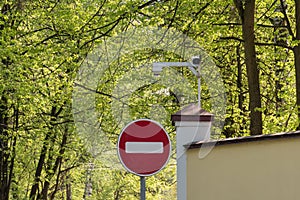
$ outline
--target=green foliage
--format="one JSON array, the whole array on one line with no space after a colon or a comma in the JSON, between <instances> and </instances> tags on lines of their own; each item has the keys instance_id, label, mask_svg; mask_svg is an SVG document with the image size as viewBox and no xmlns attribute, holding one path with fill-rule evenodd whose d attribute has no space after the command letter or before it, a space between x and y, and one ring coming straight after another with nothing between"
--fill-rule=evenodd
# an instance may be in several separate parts
<instances>
[{"instance_id":1,"label":"green foliage","mask_svg":"<svg viewBox=\"0 0 300 200\"><path fill-rule=\"evenodd\" d=\"M79 136L75 128L71 110L74 81L79 68L85 56L99 44L105 43L106 39L131 28L151 26L173 28L184 33L197 42L213 57L219 69L226 88L227 100L227 110L225 124L221 138L249 135L249 96L242 40L241 23L236 9L232 1L195 1L191 0L173 1L150 1L136 0L132 1L76 0L46 1L12 0L5 0L0 2L0 134L1 150L0 163L1 168L0 199L45 199L45 195L50 199L68 199L67 195L72 195L72 199L83 199L89 182L92 186L92 195L86 195L84 199L138 199L139 191L139 178L118 168L110 169L104 161L95 159ZM172 141L173 153L168 166L161 172L152 177L147 178L147 195L149 199L175 199L176 194L175 155L175 132L169 117L186 104L195 100L197 89L195 78L188 70L180 68L173 71L164 71L167 76L176 73L184 77L190 84L192 91L183 86L179 88L183 94L188 93L192 96L184 96L185 101L179 102L173 88L169 87L158 81L137 89L122 99L115 96L116 87L125 81L134 84L141 74L150 74L141 66L157 61L182 61L180 56L157 50L145 49L123 55L108 67L97 87L96 108L98 114L98 120L110 143L116 145L118 135L128 120L143 118L151 118L161 122L169 133ZM268 0L257 2L255 28L257 55L259 65L264 133L271 133L294 130L298 125L296 98L294 58L292 48L300 44L293 37L285 24L279 27L274 25L274 18L285 18L283 12L275 12L280 3ZM209 86L202 79L202 105L207 111L211 109ZM294 1L287 0L288 7L286 13L290 23L290 30L295 31L296 25ZM119 108L128 107L128 112L118 119L111 110L115 104ZM9 190L9 197L2 193L6 185Z\"/></svg>"}]
</instances>

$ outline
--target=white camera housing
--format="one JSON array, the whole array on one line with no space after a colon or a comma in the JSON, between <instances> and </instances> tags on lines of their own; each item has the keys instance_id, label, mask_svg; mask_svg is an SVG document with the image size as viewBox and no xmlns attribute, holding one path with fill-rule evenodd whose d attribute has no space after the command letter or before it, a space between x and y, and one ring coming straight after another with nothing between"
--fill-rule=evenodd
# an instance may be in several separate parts
<instances>
[{"instance_id":1,"label":"white camera housing","mask_svg":"<svg viewBox=\"0 0 300 200\"><path fill-rule=\"evenodd\" d=\"M201 60L200 56L193 56L191 60L191 63L195 66L199 66L201 61Z\"/></svg>"}]
</instances>

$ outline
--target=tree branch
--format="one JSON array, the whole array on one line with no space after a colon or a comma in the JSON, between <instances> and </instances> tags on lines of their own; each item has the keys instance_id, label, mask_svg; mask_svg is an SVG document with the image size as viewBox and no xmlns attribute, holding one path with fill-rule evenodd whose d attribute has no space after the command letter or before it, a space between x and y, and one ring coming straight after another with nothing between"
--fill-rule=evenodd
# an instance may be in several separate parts
<instances>
[{"instance_id":1,"label":"tree branch","mask_svg":"<svg viewBox=\"0 0 300 200\"><path fill-rule=\"evenodd\" d=\"M234 3L238 11L240 17L243 23L244 19L244 10L242 0L234 0Z\"/></svg>"},{"instance_id":2,"label":"tree branch","mask_svg":"<svg viewBox=\"0 0 300 200\"><path fill-rule=\"evenodd\" d=\"M291 26L289 19L286 12L286 9L284 9L285 5L284 6L284 1L282 0L280 0L281 5L282 9L283 7L282 12L284 16L284 18L287 24L287 26L286 26L288 30L290 35L292 36L293 40L294 40L296 39Z\"/></svg>"},{"instance_id":3,"label":"tree branch","mask_svg":"<svg viewBox=\"0 0 300 200\"><path fill-rule=\"evenodd\" d=\"M220 40L235 40L240 42L244 42L244 40L240 38L232 36L227 36L229 37L220 37Z\"/></svg>"},{"instance_id":4,"label":"tree branch","mask_svg":"<svg viewBox=\"0 0 300 200\"><path fill-rule=\"evenodd\" d=\"M147 2L139 6L138 5L138 9L142 9L148 6L149 6L154 3L158 1L156 0L151 0Z\"/></svg>"},{"instance_id":5,"label":"tree branch","mask_svg":"<svg viewBox=\"0 0 300 200\"><path fill-rule=\"evenodd\" d=\"M293 50L293 48L289 46L284 44L274 43L265 43L255 42L255 45L260 46L272 46L281 47L291 50Z\"/></svg>"}]
</instances>

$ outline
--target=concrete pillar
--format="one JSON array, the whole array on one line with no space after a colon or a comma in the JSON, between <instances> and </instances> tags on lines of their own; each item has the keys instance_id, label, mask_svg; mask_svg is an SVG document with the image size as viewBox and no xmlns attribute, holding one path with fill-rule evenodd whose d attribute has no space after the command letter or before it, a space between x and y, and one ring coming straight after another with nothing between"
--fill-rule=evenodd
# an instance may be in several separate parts
<instances>
[{"instance_id":1,"label":"concrete pillar","mask_svg":"<svg viewBox=\"0 0 300 200\"><path fill-rule=\"evenodd\" d=\"M210 131L211 123L213 119L213 115L193 104L191 104L171 116L172 121L176 128L176 143L177 165L177 200L187 200L187 195L186 190L187 192L186 167L186 158L187 160L186 153L185 154L186 148L183 146L191 143L210 139Z\"/></svg>"}]
</instances>

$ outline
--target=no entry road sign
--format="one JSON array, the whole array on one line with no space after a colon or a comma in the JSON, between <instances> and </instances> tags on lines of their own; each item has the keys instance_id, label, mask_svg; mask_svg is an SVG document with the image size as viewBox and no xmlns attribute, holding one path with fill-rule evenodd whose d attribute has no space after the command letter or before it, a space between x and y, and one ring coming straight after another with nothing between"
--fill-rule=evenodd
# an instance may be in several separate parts
<instances>
[{"instance_id":1,"label":"no entry road sign","mask_svg":"<svg viewBox=\"0 0 300 200\"><path fill-rule=\"evenodd\" d=\"M171 143L169 137L167 133L164 129L159 123L152 120L146 119L140 119L129 123L122 131L119 137L117 146L119 159L124 167L130 172L137 175L142 176L149 176L155 174L161 170L167 163L169 159L171 151Z\"/></svg>"}]
</instances>

